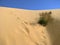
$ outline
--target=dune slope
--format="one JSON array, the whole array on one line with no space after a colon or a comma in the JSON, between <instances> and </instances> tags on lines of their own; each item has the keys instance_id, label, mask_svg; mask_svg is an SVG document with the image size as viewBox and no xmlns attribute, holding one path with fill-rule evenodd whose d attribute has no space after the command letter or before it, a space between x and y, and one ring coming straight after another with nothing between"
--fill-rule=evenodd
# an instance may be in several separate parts
<instances>
[{"instance_id":1,"label":"dune slope","mask_svg":"<svg viewBox=\"0 0 60 45\"><path fill-rule=\"evenodd\" d=\"M51 44L51 41L54 43L55 38L54 37L55 37L55 34L57 37L56 38L58 37L56 34L49 31L49 28L46 27L44 27L38 24L36 24L37 21L38 21L39 18L39 13L41 13L41 12L45 12L45 11L49 12L49 11L52 11L53 15L52 17L55 19L59 20L60 18L55 18L60 16L58 16L60 14L59 12L60 12L60 10L41 10L40 12L39 10L23 10L24 9L6 8L6 7L0 7L0 45L53 45ZM29 23L35 23L35 25ZM51 40L52 38L53 40ZM55 14L58 14L58 15ZM48 31L47 31L48 28ZM54 17L54 16L56 16ZM51 30L53 30L51 29ZM48 26L49 27L49 26ZM49 32L50 32L50 33ZM53 35L52 35L53 34ZM52 35L52 36L51 35ZM54 36L53 35L54 35Z\"/></svg>"}]
</instances>

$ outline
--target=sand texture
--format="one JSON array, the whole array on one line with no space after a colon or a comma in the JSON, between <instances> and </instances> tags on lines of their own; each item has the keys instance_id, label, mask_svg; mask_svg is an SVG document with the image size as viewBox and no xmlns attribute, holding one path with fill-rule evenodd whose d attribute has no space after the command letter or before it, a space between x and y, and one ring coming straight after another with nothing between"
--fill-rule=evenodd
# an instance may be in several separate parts
<instances>
[{"instance_id":1,"label":"sand texture","mask_svg":"<svg viewBox=\"0 0 60 45\"><path fill-rule=\"evenodd\" d=\"M14 8L0 7L0 45L60 45L60 10L58 9L54 10L30 10L18 9ZM50 11L52 12L52 15L53 21L48 24L48 25L44 27L44 26L37 24L38 19L40 18L39 13L45 12L49 12Z\"/></svg>"}]
</instances>

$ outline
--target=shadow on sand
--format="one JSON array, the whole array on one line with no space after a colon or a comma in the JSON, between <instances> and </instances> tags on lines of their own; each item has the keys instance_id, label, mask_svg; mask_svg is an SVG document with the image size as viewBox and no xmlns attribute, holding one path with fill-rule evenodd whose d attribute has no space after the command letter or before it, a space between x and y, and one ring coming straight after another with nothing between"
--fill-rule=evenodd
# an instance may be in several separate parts
<instances>
[{"instance_id":1,"label":"shadow on sand","mask_svg":"<svg viewBox=\"0 0 60 45\"><path fill-rule=\"evenodd\" d=\"M46 26L47 28L47 30L50 35L52 43L52 45L60 45L60 21L56 20L58 21L55 20L54 21L50 23Z\"/></svg>"}]
</instances>

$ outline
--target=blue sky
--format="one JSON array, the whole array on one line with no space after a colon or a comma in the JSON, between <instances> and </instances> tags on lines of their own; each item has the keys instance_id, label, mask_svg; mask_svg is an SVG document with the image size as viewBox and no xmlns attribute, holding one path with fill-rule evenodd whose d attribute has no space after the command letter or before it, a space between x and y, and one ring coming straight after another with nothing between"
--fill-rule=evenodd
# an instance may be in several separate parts
<instances>
[{"instance_id":1,"label":"blue sky","mask_svg":"<svg viewBox=\"0 0 60 45\"><path fill-rule=\"evenodd\" d=\"M38 10L51 9L59 9L60 7L60 0L0 0L0 6L10 7L17 8L27 9L32 10Z\"/></svg>"}]
</instances>

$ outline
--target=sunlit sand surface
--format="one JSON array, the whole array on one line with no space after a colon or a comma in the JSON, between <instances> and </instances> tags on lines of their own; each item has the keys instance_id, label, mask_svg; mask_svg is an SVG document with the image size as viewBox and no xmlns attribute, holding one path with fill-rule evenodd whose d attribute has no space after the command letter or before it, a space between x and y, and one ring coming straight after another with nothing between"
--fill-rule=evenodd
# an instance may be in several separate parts
<instances>
[{"instance_id":1,"label":"sunlit sand surface","mask_svg":"<svg viewBox=\"0 0 60 45\"><path fill-rule=\"evenodd\" d=\"M0 7L0 45L59 45L60 43L59 44L60 38L59 40L60 34L60 30L59 32L60 28L55 25L52 26L52 30L50 25L49 23L46 27L39 24L37 24L37 22L39 18L39 13L47 11L47 12L52 11L53 16L52 17L57 20L59 20L60 18L60 16L57 16L60 14L60 10L30 10L18 9L14 8ZM56 30L55 27L57 27ZM59 18L56 18L57 17ZM59 23L60 24L59 22L58 25Z\"/></svg>"}]
</instances>

